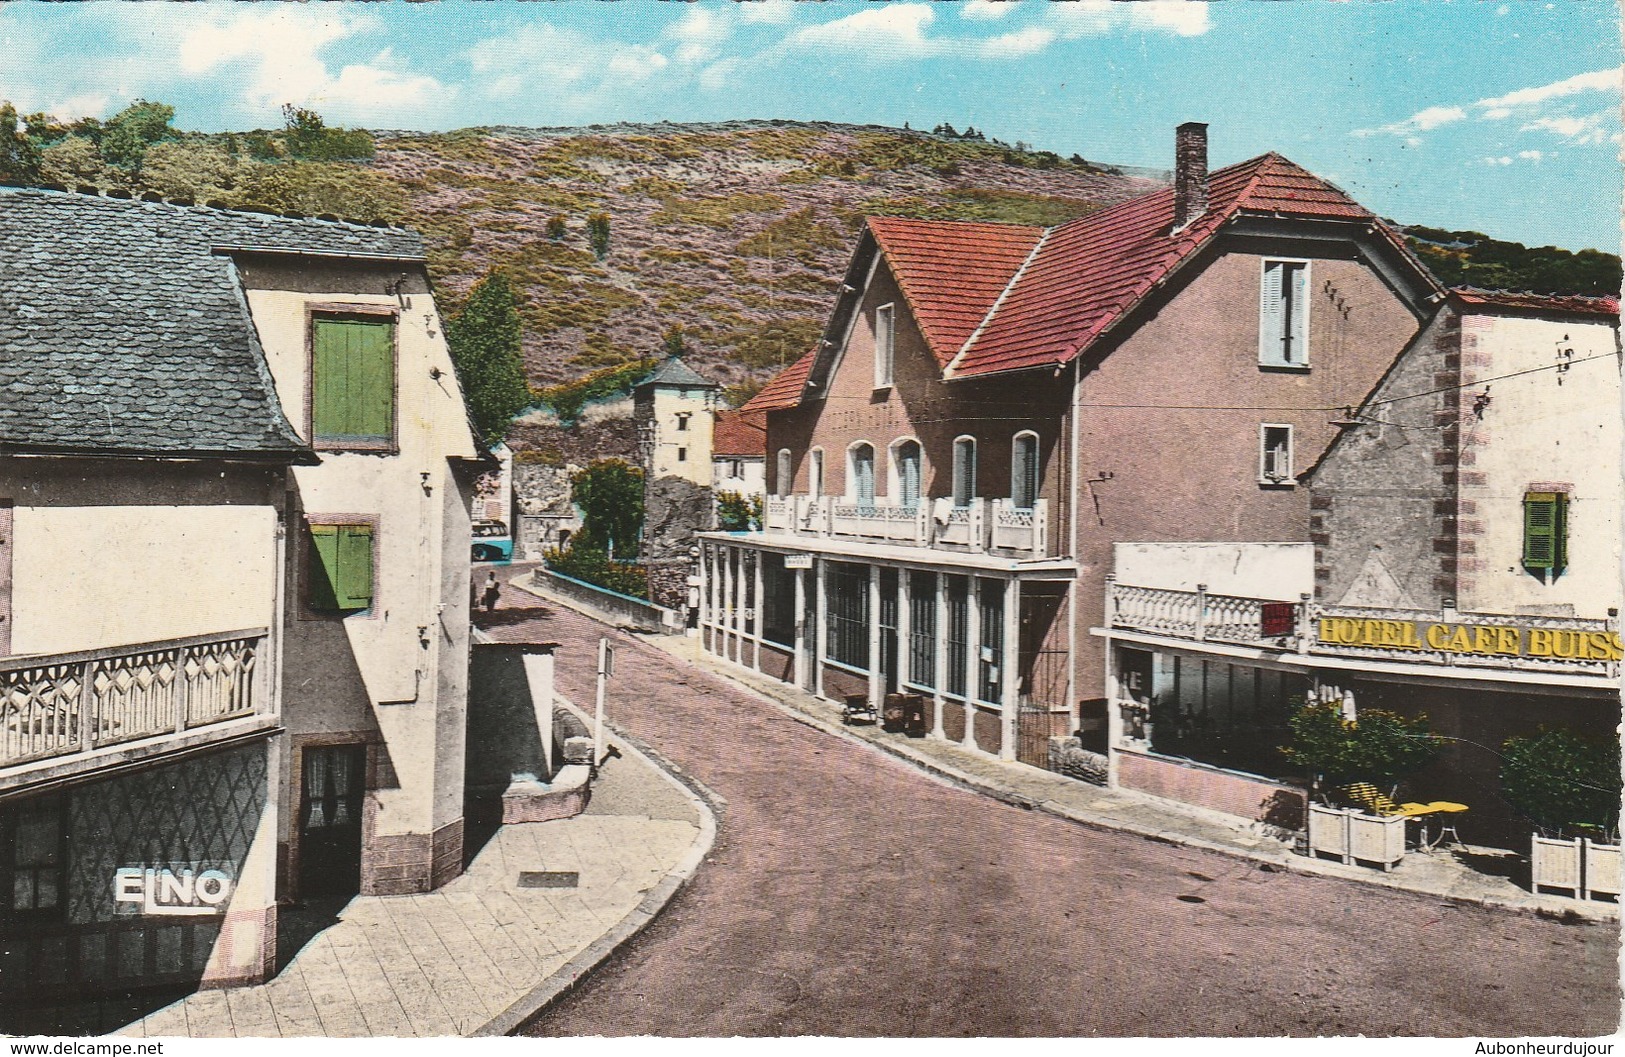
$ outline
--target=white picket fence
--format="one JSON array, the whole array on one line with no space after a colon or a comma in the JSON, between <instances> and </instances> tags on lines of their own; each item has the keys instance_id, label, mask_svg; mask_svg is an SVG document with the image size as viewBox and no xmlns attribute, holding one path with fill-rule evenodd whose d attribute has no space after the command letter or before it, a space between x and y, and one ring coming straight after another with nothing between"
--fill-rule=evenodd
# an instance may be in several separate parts
<instances>
[{"instance_id":1,"label":"white picket fence","mask_svg":"<svg viewBox=\"0 0 1625 1057\"><path fill-rule=\"evenodd\" d=\"M1570 840L1547 838L1536 835L1532 837L1531 857L1532 889L1538 893L1544 888L1564 889L1579 899L1591 899L1601 895L1611 895L1617 899L1621 893L1621 847L1617 844L1600 844L1583 837Z\"/></svg>"}]
</instances>

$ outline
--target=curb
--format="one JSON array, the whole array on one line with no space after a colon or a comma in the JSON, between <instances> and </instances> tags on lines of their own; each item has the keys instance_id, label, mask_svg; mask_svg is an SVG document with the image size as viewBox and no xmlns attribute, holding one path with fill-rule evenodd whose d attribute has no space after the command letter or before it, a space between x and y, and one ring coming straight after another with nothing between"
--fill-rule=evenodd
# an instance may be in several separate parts
<instances>
[{"instance_id":1,"label":"curb","mask_svg":"<svg viewBox=\"0 0 1625 1057\"><path fill-rule=\"evenodd\" d=\"M892 756L955 785L1017 808L1037 811L1099 831L1131 834L1154 842L1214 853L1300 875L1344 880L1490 910L1564 920L1574 917L1591 923L1610 924L1620 921L1617 904L1551 903L1518 902L1493 896L1461 895L1407 885L1385 873L1363 876L1329 868L1333 865L1285 851L1251 850L1196 837L1176 830L1164 830L1123 819L1109 819L1049 800L1038 801L913 750L909 745L867 739L757 687L721 665L706 663L698 665L771 705L794 720L818 730Z\"/></svg>"},{"instance_id":2,"label":"curb","mask_svg":"<svg viewBox=\"0 0 1625 1057\"><path fill-rule=\"evenodd\" d=\"M699 832L690 848L657 885L647 891L643 899L616 924L548 976L541 983L472 1033L470 1037L506 1037L562 999L612 956L619 947L638 935L655 920L692 878L716 842L718 822L726 807L726 801L642 742L606 720L605 727L613 732L626 750L639 757L694 805L699 817ZM582 711L566 698L555 693L555 700L582 716Z\"/></svg>"}]
</instances>

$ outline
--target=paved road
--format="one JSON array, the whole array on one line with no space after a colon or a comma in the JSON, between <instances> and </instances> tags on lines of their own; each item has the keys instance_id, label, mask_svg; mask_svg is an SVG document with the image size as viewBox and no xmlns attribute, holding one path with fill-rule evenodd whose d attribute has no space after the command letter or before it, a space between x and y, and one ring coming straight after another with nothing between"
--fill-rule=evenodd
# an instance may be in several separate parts
<instances>
[{"instance_id":1,"label":"paved road","mask_svg":"<svg viewBox=\"0 0 1625 1057\"><path fill-rule=\"evenodd\" d=\"M694 881L654 924L566 1000L524 1029L531 1035L1153 1036L1184 1035L1593 1035L1613 1031L1619 1015L1615 928L1515 917L1332 879L1267 871L1229 858L1089 829L1008 806L939 782L885 755L800 725L766 703L628 636L615 635L619 655L610 699L612 717L727 799L718 845ZM577 702L591 702L592 654L602 626L508 589L492 630L502 638L559 641L559 688Z\"/></svg>"}]
</instances>

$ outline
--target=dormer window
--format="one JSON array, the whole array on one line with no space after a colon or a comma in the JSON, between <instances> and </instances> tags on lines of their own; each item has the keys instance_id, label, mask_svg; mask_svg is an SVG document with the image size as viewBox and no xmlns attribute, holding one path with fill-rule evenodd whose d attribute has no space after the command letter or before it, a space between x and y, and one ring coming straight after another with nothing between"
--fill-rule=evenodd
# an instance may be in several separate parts
<instances>
[{"instance_id":1,"label":"dormer window","mask_svg":"<svg viewBox=\"0 0 1625 1057\"><path fill-rule=\"evenodd\" d=\"M892 387L894 374L894 305L888 304L876 308L874 314L874 388Z\"/></svg>"},{"instance_id":2,"label":"dormer window","mask_svg":"<svg viewBox=\"0 0 1625 1057\"><path fill-rule=\"evenodd\" d=\"M1304 261L1266 260L1263 264L1261 285L1259 359L1260 366L1308 368L1308 291L1309 263Z\"/></svg>"}]
</instances>

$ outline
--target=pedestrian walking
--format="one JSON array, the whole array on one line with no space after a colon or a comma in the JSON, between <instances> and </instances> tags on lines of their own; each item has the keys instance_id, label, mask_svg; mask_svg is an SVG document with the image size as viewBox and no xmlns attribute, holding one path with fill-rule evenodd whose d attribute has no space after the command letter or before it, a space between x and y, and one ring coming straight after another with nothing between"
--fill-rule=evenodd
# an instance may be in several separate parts
<instances>
[{"instance_id":1,"label":"pedestrian walking","mask_svg":"<svg viewBox=\"0 0 1625 1057\"><path fill-rule=\"evenodd\" d=\"M481 601L487 613L492 612L500 596L500 588L494 571L488 573L488 578L481 595Z\"/></svg>"}]
</instances>

